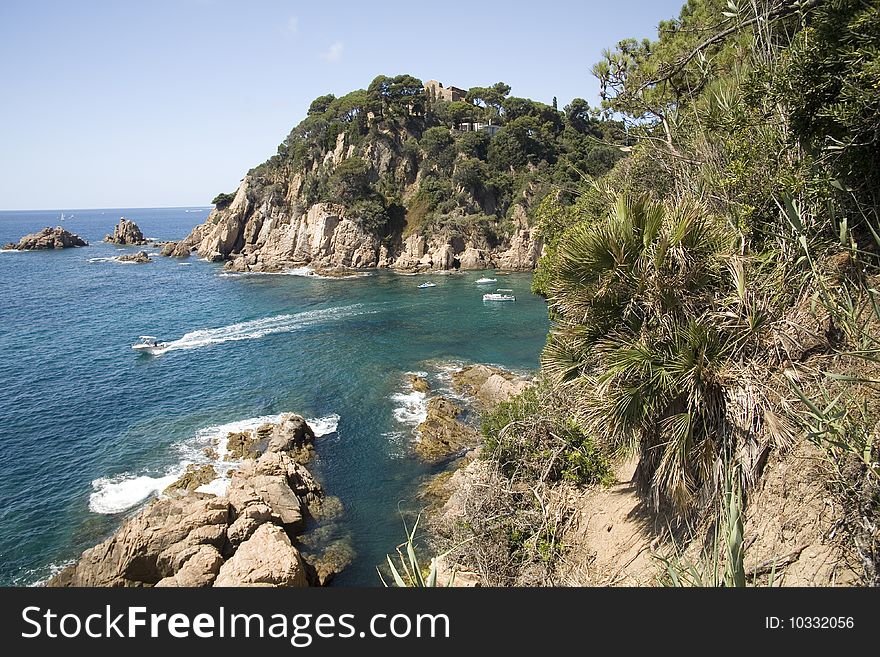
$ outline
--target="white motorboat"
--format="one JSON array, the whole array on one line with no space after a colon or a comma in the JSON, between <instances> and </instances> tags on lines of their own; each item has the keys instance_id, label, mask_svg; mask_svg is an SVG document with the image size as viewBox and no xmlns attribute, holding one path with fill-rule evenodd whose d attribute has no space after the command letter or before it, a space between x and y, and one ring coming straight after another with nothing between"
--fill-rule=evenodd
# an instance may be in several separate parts
<instances>
[{"instance_id":1,"label":"white motorboat","mask_svg":"<svg viewBox=\"0 0 880 657\"><path fill-rule=\"evenodd\" d=\"M482 277L484 278L480 278L475 281L476 284L489 284L496 283L498 279L492 278Z\"/></svg>"},{"instance_id":2,"label":"white motorboat","mask_svg":"<svg viewBox=\"0 0 880 657\"><path fill-rule=\"evenodd\" d=\"M132 349L141 353L147 353L153 355L160 353L168 346L168 342L159 342L155 336L139 336L140 342L132 345Z\"/></svg>"},{"instance_id":3,"label":"white motorboat","mask_svg":"<svg viewBox=\"0 0 880 657\"><path fill-rule=\"evenodd\" d=\"M425 282L418 285L418 288L422 289L427 288L436 287L436 283L428 281L429 282Z\"/></svg>"},{"instance_id":4,"label":"white motorboat","mask_svg":"<svg viewBox=\"0 0 880 657\"><path fill-rule=\"evenodd\" d=\"M513 290L511 289L497 289L495 293L487 293L482 296L483 301L498 301L503 302L512 301L516 301L516 297L512 294Z\"/></svg>"}]
</instances>

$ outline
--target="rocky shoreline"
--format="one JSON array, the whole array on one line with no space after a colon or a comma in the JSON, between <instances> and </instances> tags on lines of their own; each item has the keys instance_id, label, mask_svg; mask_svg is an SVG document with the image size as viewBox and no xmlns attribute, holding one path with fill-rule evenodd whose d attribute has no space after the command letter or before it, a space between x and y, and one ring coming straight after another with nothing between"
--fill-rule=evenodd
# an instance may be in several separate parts
<instances>
[{"instance_id":1,"label":"rocky shoreline","mask_svg":"<svg viewBox=\"0 0 880 657\"><path fill-rule=\"evenodd\" d=\"M225 494L217 495L197 491L216 474L211 466L192 466L155 501L127 521L108 539L84 552L78 561L51 578L46 586L167 587L248 586L299 587L324 585L351 560L352 550L342 539L328 544L321 540L321 529L340 515L343 508L336 498L329 497L305 466L313 452L314 432L300 415L284 414L277 423L227 436L231 459L244 458L230 476Z\"/></svg>"}]
</instances>

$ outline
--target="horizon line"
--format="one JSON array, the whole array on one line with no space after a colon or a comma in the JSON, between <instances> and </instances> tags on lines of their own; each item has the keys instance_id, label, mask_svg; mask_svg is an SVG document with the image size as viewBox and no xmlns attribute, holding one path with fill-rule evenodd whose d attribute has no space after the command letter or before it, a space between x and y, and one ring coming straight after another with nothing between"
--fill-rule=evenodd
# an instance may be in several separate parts
<instances>
[{"instance_id":1,"label":"horizon line","mask_svg":"<svg viewBox=\"0 0 880 657\"><path fill-rule=\"evenodd\" d=\"M195 204L187 205L170 205L148 206L116 206L94 207L87 207L39 208L22 208L0 209L0 213L5 212L62 212L66 210L71 212L76 211L115 210L166 209L197 208L213 208L214 204L201 205Z\"/></svg>"}]
</instances>

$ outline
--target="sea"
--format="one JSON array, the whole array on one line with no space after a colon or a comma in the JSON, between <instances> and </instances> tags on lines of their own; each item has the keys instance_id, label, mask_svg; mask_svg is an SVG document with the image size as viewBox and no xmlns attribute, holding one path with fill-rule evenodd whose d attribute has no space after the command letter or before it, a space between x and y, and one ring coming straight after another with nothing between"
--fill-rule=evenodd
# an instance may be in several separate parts
<instances>
[{"instance_id":1,"label":"sea","mask_svg":"<svg viewBox=\"0 0 880 657\"><path fill-rule=\"evenodd\" d=\"M101 241L122 216L137 222L147 238L178 240L207 217L210 207L76 210L36 211L0 211L0 246L47 226L60 225L87 240L90 246L51 252L0 251L0 586L38 585L112 532L156 496L190 464L211 460L204 450L232 431L255 427L286 412L300 413L317 429L316 456L309 466L330 495L339 497L345 509L342 519L355 553L354 561L334 581L333 586L380 586L377 567L405 538L404 524L420 511L419 487L439 470L414 456L415 428L425 416L427 395L412 391L407 379L413 372L426 376L436 392L451 395L451 372L470 363L492 364L525 374L535 373L548 330L546 303L530 293L529 274L500 275L495 286L474 283L488 272L409 276L386 271L370 271L346 278L321 278L305 267L279 275L233 274L198 258L160 258L154 245L145 248L154 261L148 264L121 263L116 257L145 247L119 247ZM139 354L130 348L144 334L169 343L158 355ZM497 287L513 289L516 303L482 302L482 294ZM418 284L429 280L437 286L420 290Z\"/></svg>"}]
</instances>

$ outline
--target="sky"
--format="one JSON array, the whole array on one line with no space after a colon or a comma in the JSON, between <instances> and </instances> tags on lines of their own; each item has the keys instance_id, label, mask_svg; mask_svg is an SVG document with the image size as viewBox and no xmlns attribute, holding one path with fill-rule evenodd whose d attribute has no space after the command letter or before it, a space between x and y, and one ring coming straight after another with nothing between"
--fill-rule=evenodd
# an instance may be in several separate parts
<instances>
[{"instance_id":1,"label":"sky","mask_svg":"<svg viewBox=\"0 0 880 657\"><path fill-rule=\"evenodd\" d=\"M503 81L512 86L512 94L550 103L555 95L561 108L576 96L598 105L598 84L589 71L604 50L626 37L655 37L658 21L676 16L684 0L459 1L389 0L77 0L0 0L0 209L62 209L207 205L217 193L233 191L247 170L270 157L316 96L365 88L375 76L405 73L465 88Z\"/></svg>"}]
</instances>

